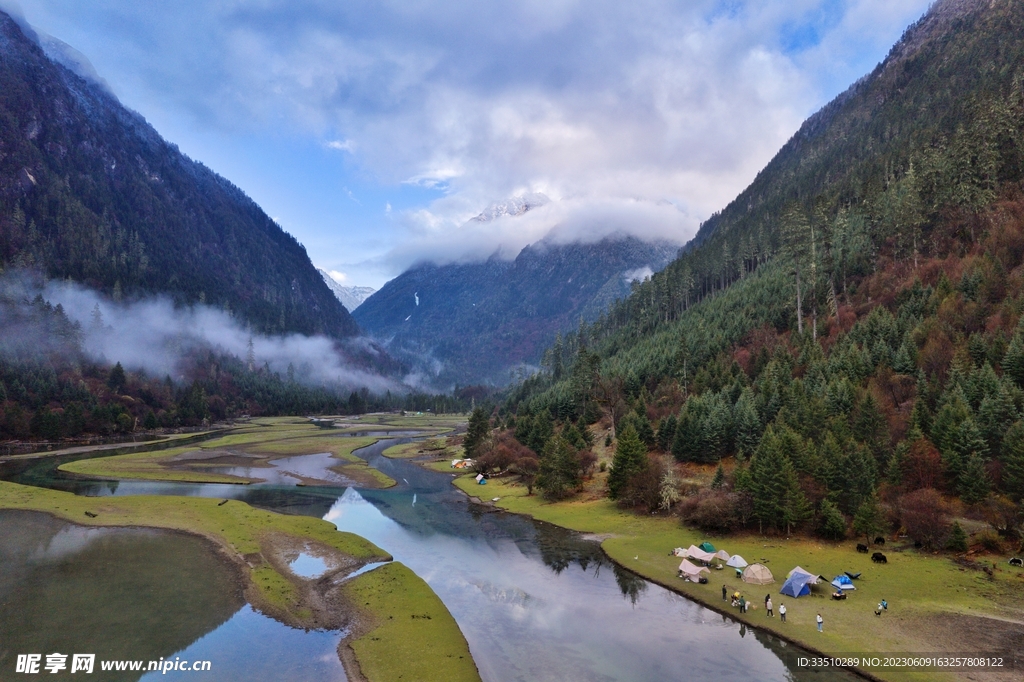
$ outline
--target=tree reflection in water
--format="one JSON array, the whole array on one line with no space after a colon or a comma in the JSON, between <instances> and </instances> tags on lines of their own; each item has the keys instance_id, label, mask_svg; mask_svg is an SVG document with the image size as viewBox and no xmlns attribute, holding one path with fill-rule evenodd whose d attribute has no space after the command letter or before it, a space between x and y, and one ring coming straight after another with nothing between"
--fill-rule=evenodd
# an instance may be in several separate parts
<instances>
[{"instance_id":1,"label":"tree reflection in water","mask_svg":"<svg viewBox=\"0 0 1024 682\"><path fill-rule=\"evenodd\" d=\"M636 574L616 564L612 565L615 579L624 597L628 598L634 607L641 596L647 588L648 584L645 580Z\"/></svg>"}]
</instances>

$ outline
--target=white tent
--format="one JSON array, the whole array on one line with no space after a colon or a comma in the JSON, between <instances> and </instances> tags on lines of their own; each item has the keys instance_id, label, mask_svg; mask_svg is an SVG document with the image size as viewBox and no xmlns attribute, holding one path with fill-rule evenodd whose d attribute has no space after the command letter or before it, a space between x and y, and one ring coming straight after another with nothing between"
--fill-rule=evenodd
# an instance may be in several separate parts
<instances>
[{"instance_id":1,"label":"white tent","mask_svg":"<svg viewBox=\"0 0 1024 682\"><path fill-rule=\"evenodd\" d=\"M687 550L680 547L678 547L673 550L672 554L677 557L687 557Z\"/></svg>"},{"instance_id":2,"label":"white tent","mask_svg":"<svg viewBox=\"0 0 1024 682\"><path fill-rule=\"evenodd\" d=\"M709 562L715 558L715 553L707 552L692 544L686 551L685 557L692 559L696 559L703 562Z\"/></svg>"},{"instance_id":3,"label":"white tent","mask_svg":"<svg viewBox=\"0 0 1024 682\"><path fill-rule=\"evenodd\" d=\"M818 584L820 580L820 576L813 574L799 566L798 566L793 569L787 574L787 578L791 577L795 574L799 573L812 577L808 584L814 585Z\"/></svg>"},{"instance_id":4,"label":"white tent","mask_svg":"<svg viewBox=\"0 0 1024 682\"><path fill-rule=\"evenodd\" d=\"M742 574L742 581L746 583L761 585L770 584L775 582L774 578L770 570L765 566L761 564L751 564L746 567Z\"/></svg>"},{"instance_id":5,"label":"white tent","mask_svg":"<svg viewBox=\"0 0 1024 682\"><path fill-rule=\"evenodd\" d=\"M748 564L743 557L737 554L738 555L734 555L728 559L726 565L730 567L737 568L745 568Z\"/></svg>"},{"instance_id":6,"label":"white tent","mask_svg":"<svg viewBox=\"0 0 1024 682\"><path fill-rule=\"evenodd\" d=\"M719 550L714 554L715 558L727 561L732 557L727 551L723 550Z\"/></svg>"},{"instance_id":7,"label":"white tent","mask_svg":"<svg viewBox=\"0 0 1024 682\"><path fill-rule=\"evenodd\" d=\"M685 559L684 558L679 567L679 576L691 581L692 582L699 582L699 580L701 573L706 573L710 576L710 572L708 568L702 566L698 566Z\"/></svg>"}]
</instances>

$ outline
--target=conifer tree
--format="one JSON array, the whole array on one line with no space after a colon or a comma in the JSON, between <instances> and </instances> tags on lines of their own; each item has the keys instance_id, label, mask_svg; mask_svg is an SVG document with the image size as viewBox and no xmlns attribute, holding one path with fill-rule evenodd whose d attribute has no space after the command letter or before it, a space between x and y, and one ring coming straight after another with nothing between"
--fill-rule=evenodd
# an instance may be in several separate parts
<instances>
[{"instance_id":1,"label":"conifer tree","mask_svg":"<svg viewBox=\"0 0 1024 682\"><path fill-rule=\"evenodd\" d=\"M821 536L827 539L835 541L843 539L846 533L846 519L836 505L826 497L821 503L819 510L819 520L818 531Z\"/></svg>"},{"instance_id":2,"label":"conifer tree","mask_svg":"<svg viewBox=\"0 0 1024 682\"><path fill-rule=\"evenodd\" d=\"M946 545L947 549L958 552L965 552L968 548L968 538L966 533L958 522L954 522Z\"/></svg>"},{"instance_id":3,"label":"conifer tree","mask_svg":"<svg viewBox=\"0 0 1024 682\"><path fill-rule=\"evenodd\" d=\"M674 438L677 425L677 420L675 414L671 414L661 420L657 434L657 440L658 448L663 452L670 452Z\"/></svg>"},{"instance_id":4,"label":"conifer tree","mask_svg":"<svg viewBox=\"0 0 1024 682\"><path fill-rule=\"evenodd\" d=\"M617 499L621 494L632 477L643 469L646 462L646 449L631 424L619 436L608 479L609 495L612 499Z\"/></svg>"},{"instance_id":5,"label":"conifer tree","mask_svg":"<svg viewBox=\"0 0 1024 682\"><path fill-rule=\"evenodd\" d=\"M548 499L562 499L574 493L580 486L582 479L582 474L579 460L572 446L562 436L553 436L548 441L540 458L538 474L536 480L536 485Z\"/></svg>"},{"instance_id":6,"label":"conifer tree","mask_svg":"<svg viewBox=\"0 0 1024 682\"><path fill-rule=\"evenodd\" d=\"M1020 387L1024 387L1024 339L1019 325L1011 340L1001 364L1004 372Z\"/></svg>"},{"instance_id":7,"label":"conifer tree","mask_svg":"<svg viewBox=\"0 0 1024 682\"><path fill-rule=\"evenodd\" d=\"M760 528L770 527L785 531L788 535L792 528L808 518L812 511L800 487L796 471L782 444L783 440L777 437L769 430L758 449L757 453L752 460L750 470L750 489L753 499L753 517L758 520Z\"/></svg>"},{"instance_id":8,"label":"conifer tree","mask_svg":"<svg viewBox=\"0 0 1024 682\"><path fill-rule=\"evenodd\" d=\"M464 443L465 457L470 458L475 457L477 449L487 438L490 428L488 416L481 407L476 407L471 414L468 425Z\"/></svg>"},{"instance_id":9,"label":"conifer tree","mask_svg":"<svg viewBox=\"0 0 1024 682\"><path fill-rule=\"evenodd\" d=\"M990 484L984 461L980 455L973 453L965 462L958 481L957 491L963 501L967 504L975 504L985 499L990 491Z\"/></svg>"},{"instance_id":10,"label":"conifer tree","mask_svg":"<svg viewBox=\"0 0 1024 682\"><path fill-rule=\"evenodd\" d=\"M855 533L859 536L863 536L870 539L885 529L885 520L876 495L872 494L858 508L853 520L853 528Z\"/></svg>"},{"instance_id":11,"label":"conifer tree","mask_svg":"<svg viewBox=\"0 0 1024 682\"><path fill-rule=\"evenodd\" d=\"M720 462L716 470L710 486L713 489L719 489L723 487L725 482L725 474L723 466Z\"/></svg>"}]
</instances>

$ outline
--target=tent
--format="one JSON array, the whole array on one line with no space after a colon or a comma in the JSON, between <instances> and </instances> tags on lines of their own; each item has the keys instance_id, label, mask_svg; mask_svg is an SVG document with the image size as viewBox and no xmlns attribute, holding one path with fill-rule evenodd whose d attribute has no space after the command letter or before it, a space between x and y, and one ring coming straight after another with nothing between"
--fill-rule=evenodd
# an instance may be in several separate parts
<instances>
[{"instance_id":1,"label":"tent","mask_svg":"<svg viewBox=\"0 0 1024 682\"><path fill-rule=\"evenodd\" d=\"M744 569L742 575L742 581L750 584L763 585L775 582L774 578L770 570L765 566L761 564L751 564Z\"/></svg>"},{"instance_id":2,"label":"tent","mask_svg":"<svg viewBox=\"0 0 1024 682\"><path fill-rule=\"evenodd\" d=\"M811 585L815 585L820 581L820 577L807 571L798 566L793 569L787 574L787 578L792 578L794 575L801 574L809 577L809 582Z\"/></svg>"},{"instance_id":3,"label":"tent","mask_svg":"<svg viewBox=\"0 0 1024 682\"><path fill-rule=\"evenodd\" d=\"M679 576L692 582L699 582L700 576L703 573L710 575L710 572L708 568L702 566L698 566L685 559L684 558L679 567Z\"/></svg>"},{"instance_id":4,"label":"tent","mask_svg":"<svg viewBox=\"0 0 1024 682\"><path fill-rule=\"evenodd\" d=\"M730 567L737 568L744 568L748 566L748 563L741 556L737 554L728 559L726 565Z\"/></svg>"},{"instance_id":5,"label":"tent","mask_svg":"<svg viewBox=\"0 0 1024 682\"><path fill-rule=\"evenodd\" d=\"M784 583L780 591L781 594L796 598L811 594L810 585L812 576L805 573L794 573Z\"/></svg>"},{"instance_id":6,"label":"tent","mask_svg":"<svg viewBox=\"0 0 1024 682\"><path fill-rule=\"evenodd\" d=\"M716 557L714 554L705 551L694 545L691 545L682 556L686 558L695 559L702 562L709 562Z\"/></svg>"},{"instance_id":7,"label":"tent","mask_svg":"<svg viewBox=\"0 0 1024 682\"><path fill-rule=\"evenodd\" d=\"M709 541L705 541L698 547L702 550L706 552L713 553L716 551L715 547Z\"/></svg>"},{"instance_id":8,"label":"tent","mask_svg":"<svg viewBox=\"0 0 1024 682\"><path fill-rule=\"evenodd\" d=\"M719 550L714 554L715 558L720 559L727 562L732 557L729 553L724 550Z\"/></svg>"},{"instance_id":9,"label":"tent","mask_svg":"<svg viewBox=\"0 0 1024 682\"><path fill-rule=\"evenodd\" d=\"M851 590L855 590L856 588L851 579L846 575L838 575L831 582L832 585L838 589L844 591Z\"/></svg>"}]
</instances>

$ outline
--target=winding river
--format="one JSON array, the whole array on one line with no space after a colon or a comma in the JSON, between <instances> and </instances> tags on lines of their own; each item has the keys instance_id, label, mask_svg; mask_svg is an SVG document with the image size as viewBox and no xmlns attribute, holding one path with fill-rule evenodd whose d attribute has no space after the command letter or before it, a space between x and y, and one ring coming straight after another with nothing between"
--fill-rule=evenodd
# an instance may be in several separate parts
<instances>
[{"instance_id":1,"label":"winding river","mask_svg":"<svg viewBox=\"0 0 1024 682\"><path fill-rule=\"evenodd\" d=\"M801 669L795 661L805 651L745 626L622 569L608 561L597 543L573 532L473 503L451 484L451 476L380 455L386 447L411 440L402 432L355 453L399 482L388 490L293 486L276 482L250 486L139 482L91 482L62 476L55 468L64 458L0 464L0 478L88 495L165 494L234 498L274 511L322 517L377 544L423 577L445 603L464 633L483 678L486 682L558 680L661 681L694 677L718 680L855 680L845 671ZM342 633L296 631L252 611L237 594L203 542L183 535L140 530L86 529L35 514L8 512L0 514L0 556L4 569L0 582L0 671L12 669L9 657L24 652L64 651L120 640L125 652L97 652L97 657L212 660L213 672L159 675L166 679L215 680L345 680L335 649ZM316 561L302 556L295 568L316 573ZM136 674L93 679L140 679ZM97 641L79 639L79 630L90 633ZM116 572L100 570L103 565L119 567Z\"/></svg>"}]
</instances>

